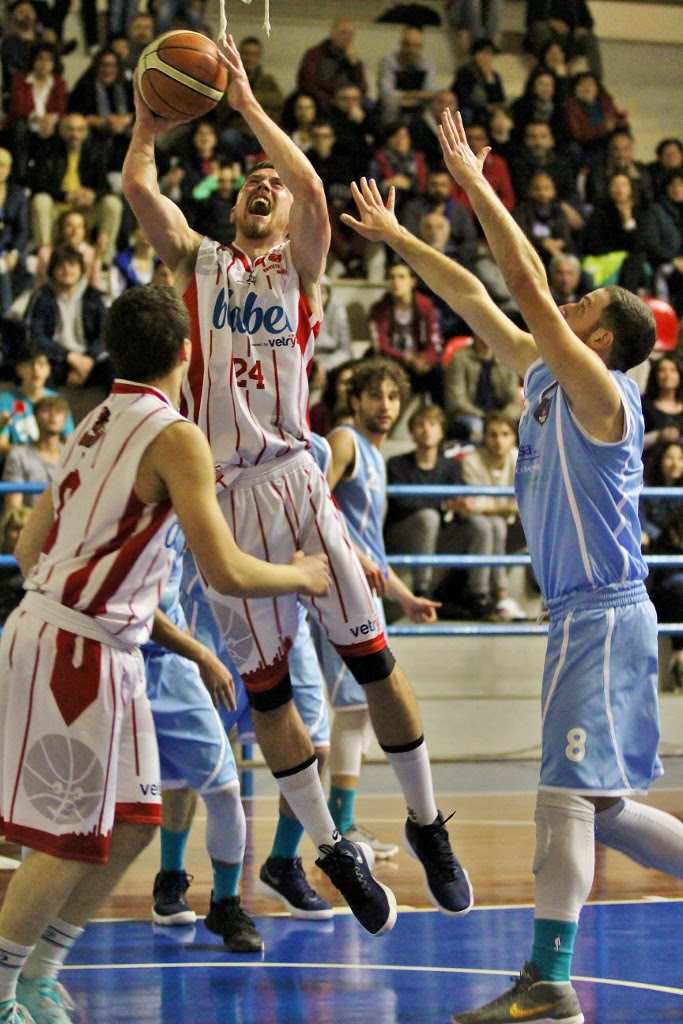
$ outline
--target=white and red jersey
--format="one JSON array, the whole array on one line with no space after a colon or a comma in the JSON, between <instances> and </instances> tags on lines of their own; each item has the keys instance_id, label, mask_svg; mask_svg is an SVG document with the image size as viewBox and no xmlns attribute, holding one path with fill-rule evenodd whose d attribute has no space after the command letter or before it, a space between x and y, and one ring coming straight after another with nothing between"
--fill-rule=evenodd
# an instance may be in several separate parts
<instances>
[{"instance_id":1,"label":"white and red jersey","mask_svg":"<svg viewBox=\"0 0 683 1024\"><path fill-rule=\"evenodd\" d=\"M189 374L183 386L182 411L199 426L209 440L216 465L217 487L226 486L237 478L242 470L309 446L308 399L308 379L319 323L311 311L292 260L288 240L252 262L236 246L224 247L205 237L199 248L194 277L183 297L192 322L192 356Z\"/></svg>"},{"instance_id":2,"label":"white and red jersey","mask_svg":"<svg viewBox=\"0 0 683 1024\"><path fill-rule=\"evenodd\" d=\"M120 643L136 645L148 640L154 615L176 551L167 537L178 528L170 502L143 504L134 490L140 460L151 442L167 427L183 418L163 393L154 388L117 379L109 397L83 420L69 439L52 484L55 519L38 562L25 581L26 590L42 594L64 608L89 617Z\"/></svg>"}]
</instances>

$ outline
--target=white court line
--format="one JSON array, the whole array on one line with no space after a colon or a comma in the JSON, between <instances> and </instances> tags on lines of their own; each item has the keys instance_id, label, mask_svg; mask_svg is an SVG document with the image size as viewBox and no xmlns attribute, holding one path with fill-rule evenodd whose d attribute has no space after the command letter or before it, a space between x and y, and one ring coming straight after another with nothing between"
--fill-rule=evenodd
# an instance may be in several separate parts
<instances>
[{"instance_id":1,"label":"white court line","mask_svg":"<svg viewBox=\"0 0 683 1024\"><path fill-rule=\"evenodd\" d=\"M605 900L593 900L586 903L585 907L598 906L641 905L660 902L673 903L683 903L683 897L660 897L644 895L643 897ZM476 904L471 908L470 913L485 911L502 911L526 909L533 909L535 905L532 901L512 904ZM153 924L149 918L116 918L97 918L88 922L88 926L101 924L128 923ZM435 907L415 907L405 904L399 904L397 910L402 913L440 913ZM275 911L276 912L257 914L259 918L292 918L287 912ZM347 907L334 907L334 915L349 915L353 912ZM197 914L197 920L204 920L204 916Z\"/></svg>"},{"instance_id":2,"label":"white court line","mask_svg":"<svg viewBox=\"0 0 683 1024\"><path fill-rule=\"evenodd\" d=\"M180 969L184 968L199 969L210 969L232 967L257 969L273 968L299 970L318 970L322 969L345 971L396 971L406 973L433 973L496 976L508 976L518 974L518 970L498 970L432 966L381 964L308 963L248 961L240 961L155 963L80 965L63 965L62 971L101 970ZM584 976L572 976L572 981L629 988L683 996L683 988L614 979L607 979Z\"/></svg>"}]
</instances>

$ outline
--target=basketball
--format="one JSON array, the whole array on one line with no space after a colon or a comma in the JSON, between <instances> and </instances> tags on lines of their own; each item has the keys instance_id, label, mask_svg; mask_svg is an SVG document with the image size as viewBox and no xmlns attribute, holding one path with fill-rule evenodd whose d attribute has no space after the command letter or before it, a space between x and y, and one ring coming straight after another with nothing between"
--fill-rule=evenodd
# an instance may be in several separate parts
<instances>
[{"instance_id":1,"label":"basketball","mask_svg":"<svg viewBox=\"0 0 683 1024\"><path fill-rule=\"evenodd\" d=\"M182 117L189 119L200 117L209 112L219 102L227 86L227 70L220 59L220 51L215 43L203 35L192 31L179 30L168 32L160 36L147 46L140 56L137 72L140 91L147 106L156 114L163 117L175 119Z\"/></svg>"}]
</instances>

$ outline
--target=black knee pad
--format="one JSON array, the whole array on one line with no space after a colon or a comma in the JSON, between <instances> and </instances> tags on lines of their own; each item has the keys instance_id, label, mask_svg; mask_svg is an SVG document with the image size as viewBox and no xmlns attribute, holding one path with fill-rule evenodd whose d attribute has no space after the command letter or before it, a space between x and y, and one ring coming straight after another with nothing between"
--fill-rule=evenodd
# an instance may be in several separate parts
<instances>
[{"instance_id":1,"label":"black knee pad","mask_svg":"<svg viewBox=\"0 0 683 1024\"><path fill-rule=\"evenodd\" d=\"M359 684L364 685L387 678L392 672L396 663L395 658L387 646L386 647L379 651L358 656L342 655L343 660Z\"/></svg>"},{"instance_id":2,"label":"black knee pad","mask_svg":"<svg viewBox=\"0 0 683 1024\"><path fill-rule=\"evenodd\" d=\"M248 699L250 707L259 712L266 712L274 710L288 703L293 697L291 680L288 672L281 680L272 687L264 691L253 691L246 687Z\"/></svg>"}]
</instances>

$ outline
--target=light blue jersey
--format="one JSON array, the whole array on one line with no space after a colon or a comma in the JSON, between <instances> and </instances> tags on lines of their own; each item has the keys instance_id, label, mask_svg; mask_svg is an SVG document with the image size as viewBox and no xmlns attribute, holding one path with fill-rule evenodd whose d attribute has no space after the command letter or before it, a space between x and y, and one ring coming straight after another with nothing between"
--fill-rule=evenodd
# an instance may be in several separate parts
<instances>
[{"instance_id":1,"label":"light blue jersey","mask_svg":"<svg viewBox=\"0 0 683 1024\"><path fill-rule=\"evenodd\" d=\"M562 391L546 366L539 360L530 367L525 381L526 399L519 431L521 439L514 486L534 570L551 617L542 688L543 734L540 787L603 797L645 792L662 770L657 754L659 723L657 700L657 637L656 616L643 582L648 570L640 552L638 498L642 485L643 422L637 385L618 371L611 374L621 394L625 416L624 437L616 443L604 443L591 438L574 417Z\"/></svg>"},{"instance_id":2,"label":"light blue jersey","mask_svg":"<svg viewBox=\"0 0 683 1024\"><path fill-rule=\"evenodd\" d=\"M622 396L625 413L624 437L616 443L604 443L590 437L573 416L565 396L547 367L539 360L529 369L525 382L526 399L519 430L520 444L515 481L515 490L534 571L543 596L548 602L576 591L646 579L647 568L640 551L641 532L638 519L638 499L642 486L642 454L643 422L637 385L620 372L612 371L612 377Z\"/></svg>"},{"instance_id":3,"label":"light blue jersey","mask_svg":"<svg viewBox=\"0 0 683 1024\"><path fill-rule=\"evenodd\" d=\"M344 516L352 540L360 550L372 558L381 569L385 577L389 575L383 536L383 518L387 484L385 463L379 450L350 424L335 429L348 431L353 437L355 453L353 469L350 477L341 479L334 488L334 496Z\"/></svg>"}]
</instances>

